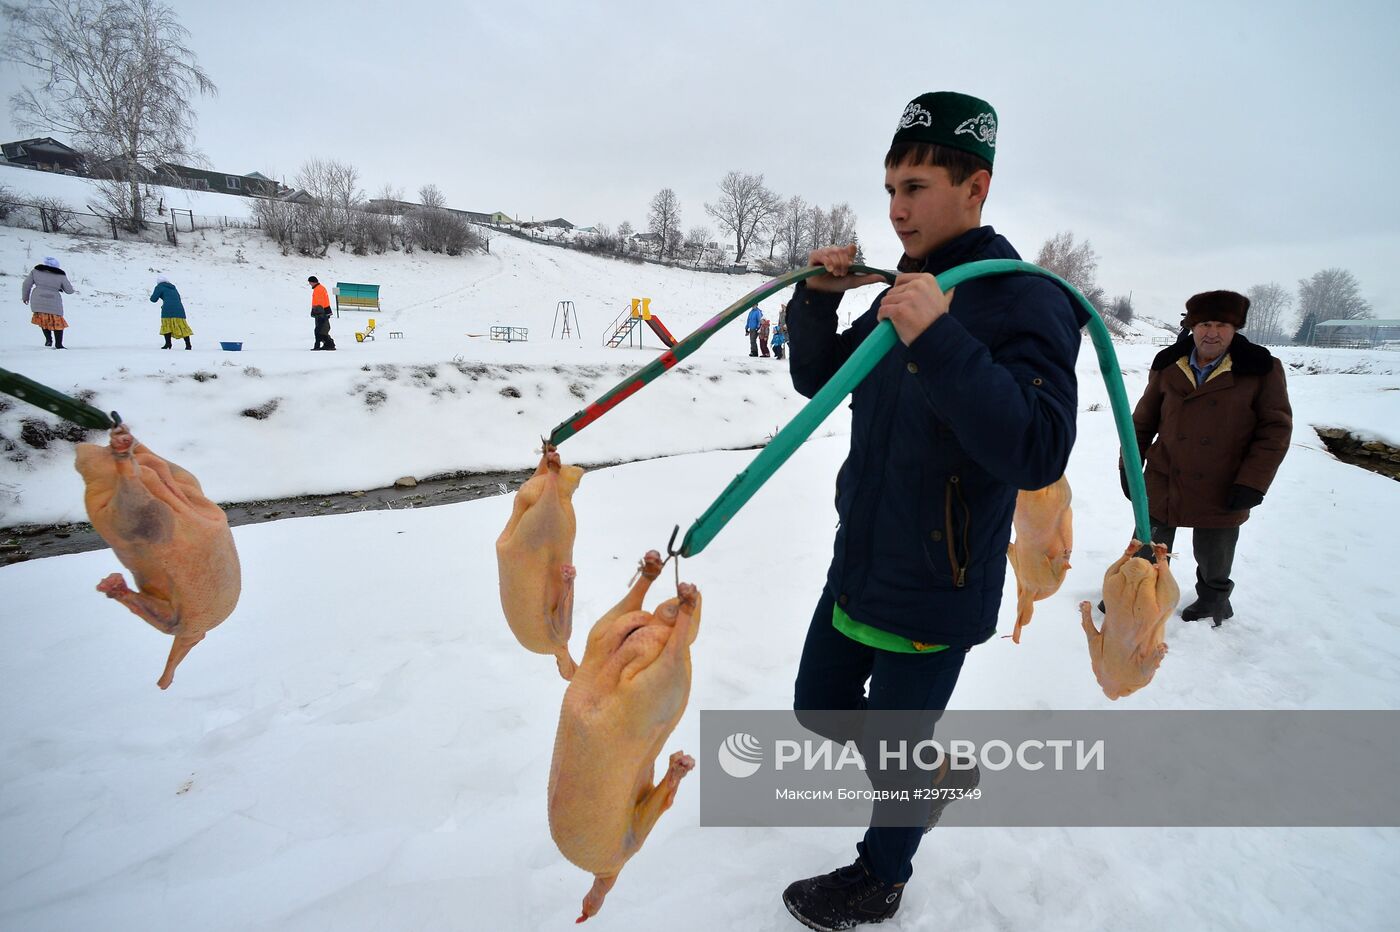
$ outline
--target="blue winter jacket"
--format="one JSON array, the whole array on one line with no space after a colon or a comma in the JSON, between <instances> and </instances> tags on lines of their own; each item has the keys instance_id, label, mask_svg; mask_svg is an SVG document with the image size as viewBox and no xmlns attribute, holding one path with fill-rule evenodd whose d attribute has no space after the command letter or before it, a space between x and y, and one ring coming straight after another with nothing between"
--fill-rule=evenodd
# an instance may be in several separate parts
<instances>
[{"instance_id":1,"label":"blue winter jacket","mask_svg":"<svg viewBox=\"0 0 1400 932\"><path fill-rule=\"evenodd\" d=\"M957 286L949 313L937 319L910 347L898 342L853 392L850 452L837 477L836 504L839 520L827 583L839 606L856 621L917 641L965 647L981 643L995 634L1017 490L1043 488L1063 475L1075 437L1077 386L1074 368L1087 315L1053 283L1035 275L1007 275L974 280ZM792 384L805 396L812 397L876 326L879 299L844 332L837 334L838 294L814 292L799 284L788 311ZM1009 243L989 226L964 233L909 270L939 273L968 261L1019 257Z\"/></svg>"},{"instance_id":2,"label":"blue winter jacket","mask_svg":"<svg viewBox=\"0 0 1400 932\"><path fill-rule=\"evenodd\" d=\"M180 296L176 288L170 282L158 282L150 298L150 302L162 301L161 317L166 318L177 318L184 319L186 316Z\"/></svg>"},{"instance_id":3,"label":"blue winter jacket","mask_svg":"<svg viewBox=\"0 0 1400 932\"><path fill-rule=\"evenodd\" d=\"M746 320L746 332L751 331L755 331L759 329L762 317L762 313L760 308L755 306L750 312Z\"/></svg>"}]
</instances>

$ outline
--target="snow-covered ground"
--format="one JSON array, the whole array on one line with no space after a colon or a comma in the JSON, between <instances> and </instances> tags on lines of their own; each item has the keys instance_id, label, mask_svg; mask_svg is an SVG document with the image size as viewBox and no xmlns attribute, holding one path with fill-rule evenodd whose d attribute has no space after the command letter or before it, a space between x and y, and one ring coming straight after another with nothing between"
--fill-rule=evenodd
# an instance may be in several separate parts
<instances>
[{"instance_id":1,"label":"snow-covered ground","mask_svg":"<svg viewBox=\"0 0 1400 932\"><path fill-rule=\"evenodd\" d=\"M511 506L501 497L454 505L281 521L235 529L245 581L239 610L189 655L167 693L154 687L170 643L92 589L117 563L107 549L0 568L0 929L554 929L570 926L591 878L564 861L549 839L544 795L563 685L551 659L522 651L500 615L493 545ZM653 354L601 349L601 330L631 296L646 296L672 331L682 335L760 281L624 264L500 237L487 257L284 257L255 240L210 232L196 248L93 242L0 229L0 268L12 284L47 253L61 256L81 293L68 301L72 351L44 350L17 299L0 321L0 364L65 390L91 388L153 448L194 471L218 501L384 484L405 473L532 466L540 435ZM956 708L1400 709L1400 622L1389 532L1400 520L1400 485L1332 459L1311 428L1335 425L1400 446L1400 354L1283 349L1297 422L1291 452L1241 538L1235 619L1221 629L1171 622L1169 657L1148 689L1112 705L1092 675L1076 610L1124 545L1133 520L1115 479L1116 438L1096 357L1087 342L1080 358L1080 437L1067 474L1075 491L1075 564L1062 591L1039 605L1020 646L998 637L972 652L952 701ZM1396 829L963 829L944 826L926 840L894 929L1381 929L1394 925ZM588 473L578 492L576 654L588 625L622 593L640 555L695 519L754 454L721 450L761 441L801 406L777 363L750 359L738 326L563 447L567 461L664 457ZM830 555L832 485L847 442L843 407L703 553L680 569L705 595L690 705L666 749L698 750L699 709L787 708L804 631ZM795 929L778 896L788 881L849 862L858 830L699 828L697 779L714 761L699 755L699 766L590 924L616 929ZM0 523L81 518L81 491L66 444L0 465ZM405 339L355 344L349 313L334 324L340 351L311 356L306 276L383 284L382 330L402 329ZM198 349L158 351L158 311L145 300L157 271L182 288ZM576 301L587 340L548 340L556 301ZM1130 398L1140 393L1155 345L1120 346ZM530 327L530 342L506 345L469 337L496 323ZM0 412L0 434L15 439L22 410ZM276 397L277 412L260 422L239 413ZM1192 579L1190 547L1178 546L1177 579ZM239 355L211 349L217 339L244 339ZM1001 618L1008 634L1014 591L1009 581Z\"/></svg>"}]
</instances>

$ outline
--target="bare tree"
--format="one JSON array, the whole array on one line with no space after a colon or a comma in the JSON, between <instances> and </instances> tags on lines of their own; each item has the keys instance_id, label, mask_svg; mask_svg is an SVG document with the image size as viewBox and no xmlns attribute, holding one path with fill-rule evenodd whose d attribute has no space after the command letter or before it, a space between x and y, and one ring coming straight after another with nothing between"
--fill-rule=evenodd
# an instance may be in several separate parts
<instances>
[{"instance_id":1,"label":"bare tree","mask_svg":"<svg viewBox=\"0 0 1400 932\"><path fill-rule=\"evenodd\" d=\"M806 246L808 251L835 244L830 215L817 205L811 205L807 210L804 224L807 236Z\"/></svg>"},{"instance_id":2,"label":"bare tree","mask_svg":"<svg viewBox=\"0 0 1400 932\"><path fill-rule=\"evenodd\" d=\"M856 241L856 229L857 217L849 204L843 202L832 207L828 213L831 235L831 243L836 244L848 244Z\"/></svg>"},{"instance_id":3,"label":"bare tree","mask_svg":"<svg viewBox=\"0 0 1400 932\"><path fill-rule=\"evenodd\" d=\"M277 243L283 255L288 255L296 242L296 234L299 218L302 208L285 200L277 198L255 198L251 205L253 215L258 225L266 235Z\"/></svg>"},{"instance_id":4,"label":"bare tree","mask_svg":"<svg viewBox=\"0 0 1400 932\"><path fill-rule=\"evenodd\" d=\"M375 205L383 223L374 225L370 235L377 240L374 243L376 254L385 251L378 248L377 237L381 235L387 239L387 248L396 250L403 247L404 243L402 217L409 209L403 200L404 192L402 188L386 182L372 200Z\"/></svg>"},{"instance_id":5,"label":"bare tree","mask_svg":"<svg viewBox=\"0 0 1400 932\"><path fill-rule=\"evenodd\" d=\"M736 252L735 262L742 262L744 254L757 231L766 225L778 209L781 199L764 185L764 176L730 171L719 184L720 196L716 203L705 203L705 209L721 226L735 236Z\"/></svg>"},{"instance_id":6,"label":"bare tree","mask_svg":"<svg viewBox=\"0 0 1400 932\"><path fill-rule=\"evenodd\" d=\"M363 191L359 188L357 168L337 160L316 158L304 163L296 178L296 185L316 199L316 207L312 214L312 221L323 248L338 240L343 251L348 247L355 222L355 214L365 207Z\"/></svg>"},{"instance_id":7,"label":"bare tree","mask_svg":"<svg viewBox=\"0 0 1400 932\"><path fill-rule=\"evenodd\" d=\"M4 3L3 16L10 26L0 56L38 72L37 85L23 87L10 98L16 122L27 128L61 131L98 160L118 159L126 167L199 158L193 148L195 115L190 100L195 95L218 93L185 41L189 34L169 7L154 0L41 0L28 4ZM145 197L135 172L126 171L130 203L124 219L132 233L142 228Z\"/></svg>"},{"instance_id":8,"label":"bare tree","mask_svg":"<svg viewBox=\"0 0 1400 932\"><path fill-rule=\"evenodd\" d=\"M805 250L806 240L807 206L805 200L796 194L783 203L779 214L778 237L782 245L784 262L788 268L795 268L805 265L809 250Z\"/></svg>"},{"instance_id":9,"label":"bare tree","mask_svg":"<svg viewBox=\"0 0 1400 932\"><path fill-rule=\"evenodd\" d=\"M1279 282L1254 285L1246 292L1250 303L1248 314L1248 329L1252 339L1259 343L1285 343L1284 319L1291 307L1291 295Z\"/></svg>"},{"instance_id":10,"label":"bare tree","mask_svg":"<svg viewBox=\"0 0 1400 932\"><path fill-rule=\"evenodd\" d=\"M421 206L411 211L406 218L406 237L416 246L427 251L456 256L468 250L480 248L483 239L473 230L465 215L447 208L444 195L435 185L429 184L420 189L419 198Z\"/></svg>"},{"instance_id":11,"label":"bare tree","mask_svg":"<svg viewBox=\"0 0 1400 932\"><path fill-rule=\"evenodd\" d=\"M1298 283L1298 310L1304 318L1312 314L1318 324L1328 320L1354 320L1370 318L1373 314L1370 303L1361 295L1359 282L1351 272L1341 268L1334 267L1319 271L1309 279L1300 279Z\"/></svg>"},{"instance_id":12,"label":"bare tree","mask_svg":"<svg viewBox=\"0 0 1400 932\"><path fill-rule=\"evenodd\" d=\"M1135 316L1135 312L1130 295L1119 295L1111 299L1107 304L1107 313L1114 318L1125 324L1131 324Z\"/></svg>"},{"instance_id":13,"label":"bare tree","mask_svg":"<svg viewBox=\"0 0 1400 932\"><path fill-rule=\"evenodd\" d=\"M0 183L0 221L6 220L14 209L19 206L19 200L18 196L12 189Z\"/></svg>"},{"instance_id":14,"label":"bare tree","mask_svg":"<svg viewBox=\"0 0 1400 932\"><path fill-rule=\"evenodd\" d=\"M1076 246L1072 231L1064 231L1053 236L1042 245L1035 264L1063 278L1081 292L1091 305L1102 312L1104 308L1104 291L1096 282L1098 257L1087 239Z\"/></svg>"},{"instance_id":15,"label":"bare tree","mask_svg":"<svg viewBox=\"0 0 1400 932\"><path fill-rule=\"evenodd\" d=\"M706 245L710 238L710 230L703 226L693 226L684 237L683 248L685 255L698 264L703 260L706 249Z\"/></svg>"},{"instance_id":16,"label":"bare tree","mask_svg":"<svg viewBox=\"0 0 1400 932\"><path fill-rule=\"evenodd\" d=\"M343 174L341 164L332 160L313 158L303 164L294 179L295 185L313 198L313 203L300 205L296 213L296 248L303 254L315 257L324 257L331 244L341 237L344 221L337 208L338 180Z\"/></svg>"},{"instance_id":17,"label":"bare tree","mask_svg":"<svg viewBox=\"0 0 1400 932\"><path fill-rule=\"evenodd\" d=\"M681 240L681 214L679 201L672 188L664 188L653 197L650 206L648 228L649 232L657 236L657 256L673 256Z\"/></svg>"}]
</instances>

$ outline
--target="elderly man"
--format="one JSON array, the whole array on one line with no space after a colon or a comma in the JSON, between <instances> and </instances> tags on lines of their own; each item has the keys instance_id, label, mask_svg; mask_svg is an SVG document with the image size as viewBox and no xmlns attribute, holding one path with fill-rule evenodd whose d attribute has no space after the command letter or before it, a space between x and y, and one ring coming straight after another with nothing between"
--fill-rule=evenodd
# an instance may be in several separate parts
<instances>
[{"instance_id":1,"label":"elderly man","mask_svg":"<svg viewBox=\"0 0 1400 932\"><path fill-rule=\"evenodd\" d=\"M1171 548L1177 527L1193 527L1197 599L1181 612L1185 621L1211 617L1216 628L1233 615L1230 597L1234 587L1230 574L1241 525L1265 496L1287 450L1291 434L1292 417L1282 364L1263 347L1252 343L1237 331L1245 328L1249 299L1239 293L1221 290L1196 294L1187 301L1181 338L1154 358L1146 389L1133 414L1137 441L1146 461L1145 477L1153 539Z\"/></svg>"}]
</instances>

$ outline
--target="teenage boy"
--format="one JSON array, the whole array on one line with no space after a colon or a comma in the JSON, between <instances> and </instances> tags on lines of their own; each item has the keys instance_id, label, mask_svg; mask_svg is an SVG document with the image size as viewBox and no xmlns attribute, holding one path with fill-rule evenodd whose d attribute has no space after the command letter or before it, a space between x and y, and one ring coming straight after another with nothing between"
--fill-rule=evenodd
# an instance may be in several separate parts
<instances>
[{"instance_id":1,"label":"teenage boy","mask_svg":"<svg viewBox=\"0 0 1400 932\"><path fill-rule=\"evenodd\" d=\"M1063 475L1075 437L1077 386L1074 368L1087 315L1044 277L1017 274L976 279L943 294L933 276L972 260L1020 258L1007 240L981 221L997 145L997 114L989 103L962 93L941 92L919 95L904 109L884 164L890 221L905 250L896 283L844 332L836 332L840 293L881 279L849 274L856 246L831 246L812 251L810 261L828 272L798 285L788 309L791 375L796 390L811 398L882 319L892 322L900 341L853 392L850 450L837 478L838 527L827 580L809 627L796 679L794 707L799 714L820 710L945 710L968 651L995 634L1017 491L1047 486ZM923 824L868 828L851 866L790 884L782 898L793 916L814 929L846 929L895 915L922 835L942 812L936 803ZM974 785L978 771L945 768L932 778L937 788ZM861 736L823 725L816 729L840 742Z\"/></svg>"}]
</instances>

